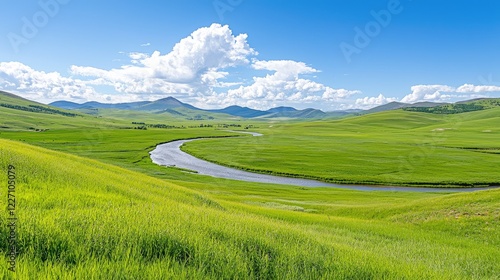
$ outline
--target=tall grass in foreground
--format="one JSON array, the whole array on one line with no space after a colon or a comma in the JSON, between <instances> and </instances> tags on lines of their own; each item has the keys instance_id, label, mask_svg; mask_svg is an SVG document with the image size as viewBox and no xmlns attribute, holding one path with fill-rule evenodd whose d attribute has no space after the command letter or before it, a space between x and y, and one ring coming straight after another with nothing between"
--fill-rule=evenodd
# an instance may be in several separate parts
<instances>
[{"instance_id":1,"label":"tall grass in foreground","mask_svg":"<svg viewBox=\"0 0 500 280\"><path fill-rule=\"evenodd\" d=\"M0 276L4 279L14 278L23 279L321 279L462 279L493 279L500 274L499 240L492 238L470 239L447 231L450 227L442 225L447 219L435 218L436 227L415 227L421 217L405 216L406 211L397 211L406 205L392 205L393 209L375 208L378 214L368 219L362 217L368 215L362 212L352 217L338 215L330 218L324 215L265 208L238 202L213 199L198 192L137 173L95 161L6 140L0 140L0 166L4 173L6 165L13 164L17 171L18 256L16 274L7 270L7 238L8 234L5 192L7 184L6 176L0 176L2 191L0 223ZM492 198L489 205L498 206L499 191L491 191L479 196ZM496 232L499 228L494 211L484 219ZM455 201L463 200L460 204L474 203L465 196L454 196ZM474 221L480 229L487 229L478 221ZM427 204L421 201L412 207ZM484 233L489 237L496 233ZM463 225L471 226L470 220Z\"/></svg>"}]
</instances>

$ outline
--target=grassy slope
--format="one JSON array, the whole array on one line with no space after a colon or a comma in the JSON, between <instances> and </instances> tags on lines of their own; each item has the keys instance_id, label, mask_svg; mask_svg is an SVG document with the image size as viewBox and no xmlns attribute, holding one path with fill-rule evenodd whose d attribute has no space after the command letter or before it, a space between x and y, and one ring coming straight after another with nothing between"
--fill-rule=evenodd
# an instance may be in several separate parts
<instances>
[{"instance_id":1,"label":"grassy slope","mask_svg":"<svg viewBox=\"0 0 500 280\"><path fill-rule=\"evenodd\" d=\"M161 130L140 131L113 129L118 126L129 125L130 121L91 118L81 121L46 114L28 113L31 122L41 120L51 129L42 133L26 132L0 132L0 138L9 138L100 160L162 178L168 178L171 183L90 160L28 146L15 142L0 140L0 165L3 171L7 164L15 164L18 169L18 213L20 217L20 244L24 250L19 257L19 278L94 278L108 279L112 275L118 278L242 278L304 277L319 278L416 278L493 278L499 274L499 237L499 191L491 191L460 195L361 192L327 189L312 189L247 183L192 175L155 166L147 159L147 152L154 144L171 139L228 134L210 129ZM477 147L472 137L446 142L453 147ZM497 113L483 113L467 120L484 126L482 119L488 118L495 123ZM317 123L293 124L297 127L313 126L320 136L330 129ZM6 229L2 226L0 234L1 251L6 251ZM279 134L281 126L276 122L265 135ZM15 111L8 120L24 121L26 117ZM1 261L2 278L8 276L5 261ZM253 144L263 139L249 137L245 140ZM0 185L6 186L5 176L0 176ZM6 200L0 200L0 208L5 209ZM346 135L355 134L346 125ZM4 225L6 212L0 214ZM1 115L10 109L0 108Z\"/></svg>"},{"instance_id":2,"label":"grassy slope","mask_svg":"<svg viewBox=\"0 0 500 280\"><path fill-rule=\"evenodd\" d=\"M75 117L67 117L56 114L29 112L10 108L0 107L0 128L4 131L28 131L36 129L44 130L47 129L75 128L82 129L82 128L87 129L99 127L118 128L126 125L130 126L130 122L122 120L109 118L103 119L83 114ZM31 101L6 93L0 91L0 103L2 103L27 107L31 105L44 106L56 109L64 112L75 113L75 112L52 107Z\"/></svg>"},{"instance_id":3,"label":"grassy slope","mask_svg":"<svg viewBox=\"0 0 500 280\"><path fill-rule=\"evenodd\" d=\"M5 175L7 164L16 165L17 183L19 256L17 277L27 279L58 278L107 279L111 276L124 279L205 278L221 279L240 278L286 278L290 279L377 278L393 279L416 278L463 279L494 278L500 274L499 229L500 190L465 194L363 193L343 190L290 188L243 183L184 183L195 191L137 173L95 161L6 140L0 140L0 165ZM2 225L0 229L1 251L6 251L7 228ZM4 279L9 276L5 259L0 261L0 273ZM0 176L0 186L6 186L6 176ZM0 223L5 224L6 213L2 210ZM7 200L1 199L0 208L5 209Z\"/></svg>"},{"instance_id":4,"label":"grassy slope","mask_svg":"<svg viewBox=\"0 0 500 280\"><path fill-rule=\"evenodd\" d=\"M178 179L200 181L206 180L197 176L188 176L172 168L166 168L158 166L152 163L149 157L149 151L153 150L158 143L181 139L200 137L226 136L235 135L234 133L216 130L211 128L183 129L150 129L146 131L136 130L112 129L108 127L97 128L79 129L64 128L60 129L52 129L43 133L25 132L18 132L6 131L0 132L0 138L9 139L29 143L38 146L98 160L107 163L123 167L164 179Z\"/></svg>"},{"instance_id":5,"label":"grassy slope","mask_svg":"<svg viewBox=\"0 0 500 280\"><path fill-rule=\"evenodd\" d=\"M452 185L456 186L483 185L500 185L497 168L500 150L499 138L500 116L500 108L453 115L443 115L398 111L385 112L340 120L311 122L288 125L277 125L259 130L266 136L229 139L207 140L192 142L185 145L183 149L199 157L226 165L254 171L301 177L313 177L321 180L348 183L415 185Z\"/></svg>"}]
</instances>

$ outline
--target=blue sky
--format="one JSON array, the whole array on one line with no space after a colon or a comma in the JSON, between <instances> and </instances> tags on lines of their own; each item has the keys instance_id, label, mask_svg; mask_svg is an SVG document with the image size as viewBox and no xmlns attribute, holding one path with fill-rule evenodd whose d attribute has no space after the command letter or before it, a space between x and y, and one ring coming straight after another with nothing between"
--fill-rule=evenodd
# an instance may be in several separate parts
<instances>
[{"instance_id":1,"label":"blue sky","mask_svg":"<svg viewBox=\"0 0 500 280\"><path fill-rule=\"evenodd\" d=\"M500 2L491 0L479 1L376 0L328 1L214 0L148 1L45 0L27 1L3 1L0 16L0 89L16 93L24 97L46 103L56 100L118 102L155 99L170 96L203 108L219 108L235 104L263 109L276 106L313 107L328 110L374 107L391 101L416 102L422 101L449 102L480 97L500 97Z\"/></svg>"}]
</instances>

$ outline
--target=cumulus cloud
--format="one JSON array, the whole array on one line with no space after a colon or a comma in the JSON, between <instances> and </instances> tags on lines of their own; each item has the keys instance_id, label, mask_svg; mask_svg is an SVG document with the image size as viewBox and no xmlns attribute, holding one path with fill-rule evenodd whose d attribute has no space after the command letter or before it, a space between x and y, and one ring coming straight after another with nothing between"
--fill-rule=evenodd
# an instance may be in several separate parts
<instances>
[{"instance_id":1,"label":"cumulus cloud","mask_svg":"<svg viewBox=\"0 0 500 280\"><path fill-rule=\"evenodd\" d=\"M81 80L64 77L62 77L60 73L52 72L37 71L19 62L0 62L0 88L4 90L22 94L25 97L42 101L58 99L78 100L76 99L84 100L96 97L95 89Z\"/></svg>"},{"instance_id":2,"label":"cumulus cloud","mask_svg":"<svg viewBox=\"0 0 500 280\"><path fill-rule=\"evenodd\" d=\"M498 86L488 86L484 85L478 86L470 84L465 84L457 88L456 92L461 93L477 93L496 92L500 92L500 87Z\"/></svg>"},{"instance_id":3,"label":"cumulus cloud","mask_svg":"<svg viewBox=\"0 0 500 280\"><path fill-rule=\"evenodd\" d=\"M164 97L160 94L151 94L146 96L135 94L105 94L97 92L94 87L87 82L82 80L64 77L58 72L47 72L34 70L30 67L19 62L0 62L0 89L17 94L23 97L40 102L48 103L59 100L64 100L76 102L96 101L103 102L128 102L144 100L155 100Z\"/></svg>"},{"instance_id":4,"label":"cumulus cloud","mask_svg":"<svg viewBox=\"0 0 500 280\"><path fill-rule=\"evenodd\" d=\"M94 78L93 84L113 85L116 91L128 93L141 92L145 93L160 92L170 93L175 92L183 92L192 93L217 84L218 79L225 77L228 73L219 70L250 63L249 57L259 54L247 44L247 34L234 35L227 25L213 24L209 27L204 27L195 31L189 36L183 39L173 47L172 51L164 55L155 50L151 55L143 53L131 53L129 56L133 65L127 65L117 69L105 70L92 67L72 66L70 71L75 75Z\"/></svg>"},{"instance_id":5,"label":"cumulus cloud","mask_svg":"<svg viewBox=\"0 0 500 280\"><path fill-rule=\"evenodd\" d=\"M366 109L367 109L382 105L392 102L397 101L397 98L388 98L381 94L380 94L376 97L370 97L358 98L355 103L355 108Z\"/></svg>"},{"instance_id":6,"label":"cumulus cloud","mask_svg":"<svg viewBox=\"0 0 500 280\"><path fill-rule=\"evenodd\" d=\"M491 92L500 92L500 87L496 86L491 86L483 85L479 86L470 84L465 84L458 87L459 88L446 85L417 85L410 88L412 92L401 99L402 102L408 103L412 103L425 101L436 102L448 101L456 99L472 98L483 97L488 97L484 94Z\"/></svg>"},{"instance_id":7,"label":"cumulus cloud","mask_svg":"<svg viewBox=\"0 0 500 280\"><path fill-rule=\"evenodd\" d=\"M342 89L334 89L317 82L300 77L303 75L319 72L319 70L313 68L302 62L298 62L290 60L280 60L262 61L254 60L252 64L253 69L270 71L274 72L263 77L254 77L253 82L249 85L229 90L218 99L210 100L220 103L223 99L223 103L234 102L238 104L249 106L253 105L263 109L273 106L281 101L290 101L294 103L299 103L304 102L309 103L323 101L337 101L361 92Z\"/></svg>"},{"instance_id":8,"label":"cumulus cloud","mask_svg":"<svg viewBox=\"0 0 500 280\"><path fill-rule=\"evenodd\" d=\"M247 34L234 35L227 25L213 24L211 26L200 28L178 42L169 53L163 54L158 51L151 53L136 52L128 53L129 63L118 68L110 69L74 65L70 67L71 77L64 77L57 72L47 73L32 69L20 63L3 64L0 73L0 88L26 94L34 92L36 100L45 100L64 99L74 101L90 101L88 100L119 102L153 98L168 95L179 97L187 97L201 107L230 105L237 104L262 108L270 107L276 104L285 105L290 102L298 104L309 103L320 104L326 102L330 104L341 101L361 92L344 89L335 89L312 80L307 75L321 72L305 63L289 60L259 60L255 58L258 54L247 42ZM266 76L257 76L250 80L230 80L230 69L241 65L257 71L270 71ZM96 88L111 87L116 94L106 95L97 93Z\"/></svg>"},{"instance_id":9,"label":"cumulus cloud","mask_svg":"<svg viewBox=\"0 0 500 280\"><path fill-rule=\"evenodd\" d=\"M369 108L398 100L383 95L353 99L354 95L363 94L359 91L340 88L334 88L316 81L314 75L321 71L303 62L288 60L257 60L258 53L248 45L246 34L235 35L227 25L214 24L196 30L176 44L171 51L163 54L157 50L151 53L137 52L128 53L120 52L128 57L128 63L118 68L110 69L74 65L69 68L71 76L65 77L59 73L39 71L19 62L0 62L0 89L13 92L41 102L59 100L81 101L122 102L159 99L168 95L188 99L190 103L202 108L238 105L264 109L271 107L285 105L295 106L300 108L311 107L327 109ZM443 85L416 85L411 88L411 92L399 101L410 103L425 101L446 101L480 97L492 92L500 92L499 86L465 84L458 87ZM250 70L259 73L250 79L234 79L235 72ZM112 92L107 94L97 91L103 88ZM147 43L141 46L151 45Z\"/></svg>"},{"instance_id":10,"label":"cumulus cloud","mask_svg":"<svg viewBox=\"0 0 500 280\"><path fill-rule=\"evenodd\" d=\"M305 63L288 60L280 60L264 61L260 61L256 60L252 65L253 68L257 70L264 70L275 71L274 78L282 80L293 80L298 79L299 74L306 74L320 72L313 68L306 65Z\"/></svg>"},{"instance_id":11,"label":"cumulus cloud","mask_svg":"<svg viewBox=\"0 0 500 280\"><path fill-rule=\"evenodd\" d=\"M452 92L456 89L450 86L442 85L416 85L411 87L412 93L407 95L402 98L401 102L408 103L413 103L423 101L442 101L446 99L448 95L443 95L443 92Z\"/></svg>"}]
</instances>

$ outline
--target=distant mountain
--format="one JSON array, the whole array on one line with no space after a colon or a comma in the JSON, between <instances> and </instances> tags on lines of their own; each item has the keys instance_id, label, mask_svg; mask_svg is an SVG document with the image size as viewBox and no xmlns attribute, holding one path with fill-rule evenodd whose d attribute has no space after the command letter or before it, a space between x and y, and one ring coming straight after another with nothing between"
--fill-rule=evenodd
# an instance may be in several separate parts
<instances>
[{"instance_id":1,"label":"distant mountain","mask_svg":"<svg viewBox=\"0 0 500 280\"><path fill-rule=\"evenodd\" d=\"M202 110L190 105L182 102L172 97L166 97L168 98L161 99L154 101L145 101L125 103L102 103L94 101L87 102L82 104L66 101L58 101L50 103L49 105L65 109L112 109L130 110L151 111L160 111L170 109L181 108L185 108L193 110Z\"/></svg>"},{"instance_id":2,"label":"distant mountain","mask_svg":"<svg viewBox=\"0 0 500 280\"><path fill-rule=\"evenodd\" d=\"M366 114L379 112L391 110L396 110L402 108L408 104L397 102L392 102L379 106L375 107L371 109L363 111L362 114Z\"/></svg>"},{"instance_id":3,"label":"distant mountain","mask_svg":"<svg viewBox=\"0 0 500 280\"><path fill-rule=\"evenodd\" d=\"M323 118L327 116L328 115L324 112L320 110L311 108L307 108L309 109L306 109L294 112L288 115L293 118L315 118L313 119Z\"/></svg>"},{"instance_id":4,"label":"distant mountain","mask_svg":"<svg viewBox=\"0 0 500 280\"><path fill-rule=\"evenodd\" d=\"M350 114L348 113L326 113L320 110L311 108L302 110L298 110L292 107L287 107L283 106L269 109L265 111L234 105L223 109L209 110L201 109L180 101L172 97L168 97L154 101L146 101L127 103L121 103L113 104L101 103L93 101L81 104L65 101L55 101L49 105L60 108L72 110L95 109L114 109L140 111L146 111L158 113L168 113L180 116L186 116L191 114L210 113L220 113L243 118L322 118Z\"/></svg>"},{"instance_id":5,"label":"distant mountain","mask_svg":"<svg viewBox=\"0 0 500 280\"><path fill-rule=\"evenodd\" d=\"M280 106L265 111L234 105L223 109L209 110L201 109L180 101L173 97L169 97L153 101L144 101L124 103L103 103L92 101L81 104L67 101L58 101L50 103L49 106L55 107L68 110L79 110L83 113L87 113L98 114L96 109L111 109L126 110L150 112L158 114L163 114L195 120L212 119L216 117L224 118L224 115L215 115L222 114L244 118L286 118L317 119L339 117L350 115L360 115L399 109L406 109L409 111L441 111L451 112L467 110L477 110L490 108L500 106L500 99L488 98L481 98L453 103L418 102L413 104L398 102L392 102L367 110L351 110L326 112L316 109L310 108L302 110L298 110L292 107ZM14 99L27 104L42 104L30 101L10 93L0 91L0 100L10 100ZM430 110L424 108L433 108L442 106L448 106L449 108ZM451 106L455 104L473 104L466 108L463 106Z\"/></svg>"},{"instance_id":6,"label":"distant mountain","mask_svg":"<svg viewBox=\"0 0 500 280\"><path fill-rule=\"evenodd\" d=\"M297 112L298 110L292 107L289 107L282 106L278 107L272 108L266 111L266 112L271 113L280 113Z\"/></svg>"},{"instance_id":7,"label":"distant mountain","mask_svg":"<svg viewBox=\"0 0 500 280\"><path fill-rule=\"evenodd\" d=\"M143 105L150 103L149 101L134 102L128 103L102 103L94 101L87 102L82 104L66 101L57 101L49 104L49 105L60 108L73 110L74 109L115 109L128 110L132 110Z\"/></svg>"},{"instance_id":8,"label":"distant mountain","mask_svg":"<svg viewBox=\"0 0 500 280\"><path fill-rule=\"evenodd\" d=\"M138 106L134 108L135 110L150 111L160 111L169 109L184 108L190 109L193 110L203 110L186 103L184 103L172 97L168 97L166 98L165 98L150 102L147 102Z\"/></svg>"},{"instance_id":9,"label":"distant mountain","mask_svg":"<svg viewBox=\"0 0 500 280\"><path fill-rule=\"evenodd\" d=\"M274 108L267 111L265 112L267 113L271 113L263 116L263 117L270 118L296 118L313 119L317 119L326 117L327 115L326 113L320 110L310 108L302 110L299 110L292 108L293 110L288 109L290 107L282 107L278 108ZM283 109L283 108L287 108L287 109Z\"/></svg>"},{"instance_id":10,"label":"distant mountain","mask_svg":"<svg viewBox=\"0 0 500 280\"><path fill-rule=\"evenodd\" d=\"M445 103L427 102L417 102L419 103L408 104L404 107L416 107L427 108L440 106L447 105L450 103Z\"/></svg>"},{"instance_id":11,"label":"distant mountain","mask_svg":"<svg viewBox=\"0 0 500 280\"><path fill-rule=\"evenodd\" d=\"M426 107L424 108L433 107L446 105L449 103L444 103L424 102L420 102L412 104L407 103L395 102L391 102L389 103L375 107L371 109L360 112L360 114L367 114L386 111L393 110L395 110L410 107Z\"/></svg>"},{"instance_id":12,"label":"distant mountain","mask_svg":"<svg viewBox=\"0 0 500 280\"><path fill-rule=\"evenodd\" d=\"M209 110L207 111L218 113L222 113L245 118L251 118L260 117L266 115L270 114L269 113L264 111L252 109L247 107L243 107L235 105L222 109L213 110Z\"/></svg>"},{"instance_id":13,"label":"distant mountain","mask_svg":"<svg viewBox=\"0 0 500 280\"><path fill-rule=\"evenodd\" d=\"M49 104L51 106L57 107L63 109L73 110L74 109L81 109L83 104L73 103L75 102L63 101L57 101Z\"/></svg>"},{"instance_id":14,"label":"distant mountain","mask_svg":"<svg viewBox=\"0 0 500 280\"><path fill-rule=\"evenodd\" d=\"M298 110L292 107L286 107L282 106L280 107L272 108L266 111L258 110L253 109L234 105L223 109L217 110L210 110L211 112L215 112L228 114L245 118L323 118L327 116L327 114L320 110L311 108L302 110Z\"/></svg>"},{"instance_id":15,"label":"distant mountain","mask_svg":"<svg viewBox=\"0 0 500 280\"><path fill-rule=\"evenodd\" d=\"M333 111L332 112L336 113L334 112L341 113L350 113L348 114L358 113L364 110L360 109L347 109L349 110Z\"/></svg>"}]
</instances>

